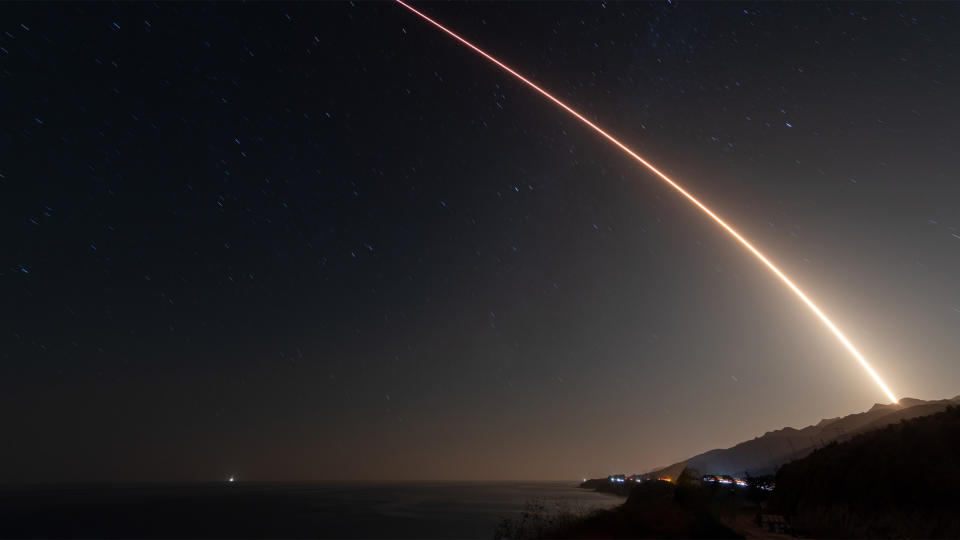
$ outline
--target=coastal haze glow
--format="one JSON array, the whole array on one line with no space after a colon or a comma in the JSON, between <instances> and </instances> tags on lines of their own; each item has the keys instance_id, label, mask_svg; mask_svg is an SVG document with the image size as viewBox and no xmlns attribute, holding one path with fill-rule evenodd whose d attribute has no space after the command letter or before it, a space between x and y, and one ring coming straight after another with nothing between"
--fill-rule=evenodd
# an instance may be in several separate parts
<instances>
[{"instance_id":1,"label":"coastal haze glow","mask_svg":"<svg viewBox=\"0 0 960 540\"><path fill-rule=\"evenodd\" d=\"M400 5L434 26L498 66L566 111L632 157L682 195L730 234L756 257L805 303L810 310L824 323L871 377L891 402L897 403L898 399L864 357L841 331L812 300L764 255L732 227L711 210L673 180L624 144L566 104L503 63L462 37L416 9L402 0L394 0Z\"/></svg>"}]
</instances>

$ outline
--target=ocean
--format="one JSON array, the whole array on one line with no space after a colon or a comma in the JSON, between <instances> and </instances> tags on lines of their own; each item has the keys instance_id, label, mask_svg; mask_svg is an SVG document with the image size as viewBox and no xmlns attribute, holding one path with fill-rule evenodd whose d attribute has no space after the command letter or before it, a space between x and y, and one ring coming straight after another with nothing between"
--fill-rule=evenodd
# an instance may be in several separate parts
<instances>
[{"instance_id":1,"label":"ocean","mask_svg":"<svg viewBox=\"0 0 960 540\"><path fill-rule=\"evenodd\" d=\"M157 537L411 538L491 538L501 518L517 517L529 502L537 502L549 510L607 508L623 503L623 498L582 489L569 482L480 482L363 484L359 483L314 485L270 483L204 484L133 484L12 487L0 488L0 537Z\"/></svg>"}]
</instances>

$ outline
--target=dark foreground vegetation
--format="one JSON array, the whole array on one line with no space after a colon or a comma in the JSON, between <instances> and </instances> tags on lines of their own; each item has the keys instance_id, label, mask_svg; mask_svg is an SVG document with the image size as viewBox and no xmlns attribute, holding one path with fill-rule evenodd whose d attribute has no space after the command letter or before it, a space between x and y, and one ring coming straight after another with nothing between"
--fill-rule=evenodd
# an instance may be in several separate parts
<instances>
[{"instance_id":1,"label":"dark foreground vegetation","mask_svg":"<svg viewBox=\"0 0 960 540\"><path fill-rule=\"evenodd\" d=\"M846 442L830 444L803 459L784 465L776 475L776 488L770 500L770 510L790 517L795 531L816 537L960 538L960 407L953 406L938 414L911 419L860 435Z\"/></svg>"},{"instance_id":2,"label":"dark foreground vegetation","mask_svg":"<svg viewBox=\"0 0 960 540\"><path fill-rule=\"evenodd\" d=\"M760 488L771 483L773 477L747 478L749 487L732 487L704 481L693 468L685 468L675 484L661 481L615 483L603 478L584 482L581 487L630 496L624 504L613 509L589 512L553 511L534 505L518 519L502 521L496 535L500 538L713 538L786 536L786 532L802 537L829 538L960 538L960 407L950 406L940 413L904 420L857 436L842 443L834 442L778 469L773 494Z\"/></svg>"},{"instance_id":3,"label":"dark foreground vegetation","mask_svg":"<svg viewBox=\"0 0 960 540\"><path fill-rule=\"evenodd\" d=\"M675 484L663 481L650 481L633 485L627 500L623 505L610 510L597 510L587 513L577 513L564 509L552 512L541 505L532 504L520 518L504 520L498 528L495 538L737 538L742 537L720 522L723 514L733 515L740 502L736 493L701 482L699 473L687 468Z\"/></svg>"}]
</instances>

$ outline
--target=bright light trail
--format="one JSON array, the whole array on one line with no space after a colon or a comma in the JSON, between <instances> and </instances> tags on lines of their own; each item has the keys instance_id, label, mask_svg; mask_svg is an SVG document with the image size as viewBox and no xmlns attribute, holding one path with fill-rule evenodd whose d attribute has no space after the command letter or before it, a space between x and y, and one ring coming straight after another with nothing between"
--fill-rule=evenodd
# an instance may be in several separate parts
<instances>
[{"instance_id":1,"label":"bright light trail","mask_svg":"<svg viewBox=\"0 0 960 540\"><path fill-rule=\"evenodd\" d=\"M411 6L402 0L394 1L498 66L548 99L588 126L636 160L682 195L724 229L754 255L806 304L811 311L826 325L854 357L893 403L898 403L897 399L872 367L834 323L777 267L733 228L701 202L670 178L624 144L576 111L508 66L460 36Z\"/></svg>"}]
</instances>

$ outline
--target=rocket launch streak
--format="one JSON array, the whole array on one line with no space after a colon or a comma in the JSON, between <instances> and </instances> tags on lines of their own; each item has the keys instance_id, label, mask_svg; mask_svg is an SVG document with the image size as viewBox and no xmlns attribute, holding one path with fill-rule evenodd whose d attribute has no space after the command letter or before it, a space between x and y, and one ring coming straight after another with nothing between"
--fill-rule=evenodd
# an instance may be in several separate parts
<instances>
[{"instance_id":1,"label":"rocket launch streak","mask_svg":"<svg viewBox=\"0 0 960 540\"><path fill-rule=\"evenodd\" d=\"M873 368L839 329L790 279L757 249L715 213L670 178L624 144L576 111L511 68L402 0L395 0L397 3L501 68L585 124L633 158L674 189L718 224L755 256L804 302L811 311L823 322L854 357L893 403L898 403L897 399Z\"/></svg>"}]
</instances>

